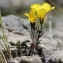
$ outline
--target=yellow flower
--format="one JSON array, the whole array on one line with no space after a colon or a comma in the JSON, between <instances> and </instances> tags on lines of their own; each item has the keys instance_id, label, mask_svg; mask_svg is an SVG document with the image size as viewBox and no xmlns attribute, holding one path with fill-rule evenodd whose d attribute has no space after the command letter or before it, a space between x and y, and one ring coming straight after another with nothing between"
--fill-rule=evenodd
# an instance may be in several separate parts
<instances>
[{"instance_id":1,"label":"yellow flower","mask_svg":"<svg viewBox=\"0 0 63 63\"><path fill-rule=\"evenodd\" d=\"M48 11L49 13L49 11L54 9L56 7L50 7L52 6L48 3L44 3L42 6L42 9L45 9L47 14Z\"/></svg>"},{"instance_id":2,"label":"yellow flower","mask_svg":"<svg viewBox=\"0 0 63 63\"><path fill-rule=\"evenodd\" d=\"M28 17L28 18L31 23L35 22L35 19L39 16L36 15L34 10L31 10L29 14L27 13L24 14Z\"/></svg>"},{"instance_id":3,"label":"yellow flower","mask_svg":"<svg viewBox=\"0 0 63 63\"><path fill-rule=\"evenodd\" d=\"M39 4L35 4L31 5L31 8L36 11L40 9L41 9L41 5Z\"/></svg>"},{"instance_id":4,"label":"yellow flower","mask_svg":"<svg viewBox=\"0 0 63 63\"><path fill-rule=\"evenodd\" d=\"M42 19L46 16L44 15L55 8L56 7L50 7L52 6L48 3L44 3L43 5L35 4L31 6L31 9L37 12L38 16Z\"/></svg>"}]
</instances>

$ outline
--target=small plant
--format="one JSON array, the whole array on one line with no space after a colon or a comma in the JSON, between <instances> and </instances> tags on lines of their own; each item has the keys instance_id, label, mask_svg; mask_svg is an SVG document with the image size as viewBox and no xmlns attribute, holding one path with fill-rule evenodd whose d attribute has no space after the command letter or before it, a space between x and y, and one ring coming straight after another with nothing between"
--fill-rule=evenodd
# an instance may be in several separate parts
<instances>
[{"instance_id":1,"label":"small plant","mask_svg":"<svg viewBox=\"0 0 63 63\"><path fill-rule=\"evenodd\" d=\"M18 41L17 43L11 42L9 42L11 46L15 46L16 48L14 51L14 52L16 55L14 56L19 56L26 55L27 56L32 55L36 55L36 54L42 57L42 61L45 63L45 58L42 48L40 49L39 47L38 49L38 45L40 41L39 38L40 40L40 36L41 38L44 32L43 30L44 18L47 13L55 8L56 7L51 7L51 5L47 3L42 4L44 5L36 4L31 5L31 9L29 13L30 14L26 13L25 14L28 18L28 19L30 22L31 32L31 36L32 42L31 47L28 47L26 44L26 43L31 41L27 40L26 40L22 42ZM4 54L4 56L8 63L10 63L10 60L8 59L13 59L9 45L7 39L4 28L1 16L1 11L0 14L0 26L2 33L2 35L0 35L1 38L3 43L4 43L4 44L6 48L5 52L4 50L2 54ZM0 54L1 59L2 57L2 55ZM1 44L1 43L0 42L0 44Z\"/></svg>"},{"instance_id":2,"label":"small plant","mask_svg":"<svg viewBox=\"0 0 63 63\"><path fill-rule=\"evenodd\" d=\"M37 46L40 41L39 39L43 34L44 33L43 28L44 18L47 13L55 8L56 7L51 7L51 5L47 3L42 4L44 5L36 4L31 5L31 9L29 14L27 13L24 14L28 17L29 22L30 20L31 32L31 36L32 42L33 40L31 51L32 49L33 54L38 54L37 50ZM43 55L43 50L42 53Z\"/></svg>"},{"instance_id":3,"label":"small plant","mask_svg":"<svg viewBox=\"0 0 63 63\"><path fill-rule=\"evenodd\" d=\"M31 41L28 40L26 40L22 42L18 41L17 43L11 42L9 42L11 46L15 46L16 48L14 51L14 53L17 55L15 56L27 55L28 55L28 51L27 51L29 47L25 44Z\"/></svg>"}]
</instances>

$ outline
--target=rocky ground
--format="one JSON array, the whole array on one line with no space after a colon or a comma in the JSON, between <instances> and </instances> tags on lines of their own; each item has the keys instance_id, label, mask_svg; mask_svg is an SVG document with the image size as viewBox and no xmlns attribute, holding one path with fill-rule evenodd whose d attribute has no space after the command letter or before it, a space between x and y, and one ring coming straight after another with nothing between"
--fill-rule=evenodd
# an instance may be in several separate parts
<instances>
[{"instance_id":1,"label":"rocky ground","mask_svg":"<svg viewBox=\"0 0 63 63\"><path fill-rule=\"evenodd\" d=\"M16 43L18 41L22 42L22 41L26 40L30 40L30 43L27 43L27 44L29 47L32 42L30 35L30 25L28 20L12 15L8 15L10 16L6 16L2 17L3 22L5 30L5 31L7 38L8 42L11 41L12 41ZM43 36L43 37L40 38L41 41L39 45L38 45L41 49L42 47L44 52L46 63L48 62L53 63L51 62L56 62L57 60L61 60L62 63L63 61L63 45L62 38L58 38L60 37L63 37L63 34L62 36L63 32L62 34L58 34L60 33L56 31L53 32L57 34L56 40L55 38L51 43L51 40L49 38L48 32L49 34L48 30L46 34L45 30L44 32L45 32ZM11 62L16 61L15 63L19 63L20 60L21 62L22 63L42 63L39 56L32 56L26 57L28 56L21 56L23 57L18 58L20 57L13 59L15 60L11 60L13 61ZM3 49L1 45L0 44L0 49ZM25 61L25 62L22 61L26 60ZM0 33L1 35L1 30ZM54 33L53 36L55 35ZM47 33L47 37L46 36Z\"/></svg>"}]
</instances>

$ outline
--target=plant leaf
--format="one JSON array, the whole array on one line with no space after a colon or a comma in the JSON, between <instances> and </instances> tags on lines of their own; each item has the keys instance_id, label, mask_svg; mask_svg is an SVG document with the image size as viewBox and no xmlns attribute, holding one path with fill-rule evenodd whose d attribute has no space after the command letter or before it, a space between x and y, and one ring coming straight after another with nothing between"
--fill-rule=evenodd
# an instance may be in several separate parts
<instances>
[{"instance_id":1,"label":"plant leaf","mask_svg":"<svg viewBox=\"0 0 63 63\"><path fill-rule=\"evenodd\" d=\"M26 40L21 43L22 47L25 43L31 42L28 40Z\"/></svg>"},{"instance_id":2,"label":"plant leaf","mask_svg":"<svg viewBox=\"0 0 63 63\"><path fill-rule=\"evenodd\" d=\"M21 48L20 42L19 40L16 44L18 50L19 49Z\"/></svg>"},{"instance_id":3,"label":"plant leaf","mask_svg":"<svg viewBox=\"0 0 63 63\"><path fill-rule=\"evenodd\" d=\"M13 42L9 42L9 43L11 46L15 46L17 45Z\"/></svg>"}]
</instances>

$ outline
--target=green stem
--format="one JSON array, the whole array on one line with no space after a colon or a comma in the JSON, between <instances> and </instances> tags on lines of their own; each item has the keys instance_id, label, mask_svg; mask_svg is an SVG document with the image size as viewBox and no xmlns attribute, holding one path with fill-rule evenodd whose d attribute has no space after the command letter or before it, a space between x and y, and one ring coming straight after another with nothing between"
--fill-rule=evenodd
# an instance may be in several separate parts
<instances>
[{"instance_id":1,"label":"green stem","mask_svg":"<svg viewBox=\"0 0 63 63\"><path fill-rule=\"evenodd\" d=\"M4 32L4 29L1 16L1 11L0 13L0 21L2 33L3 37L2 40L4 43L6 48L8 49L8 45L6 39Z\"/></svg>"},{"instance_id":2,"label":"green stem","mask_svg":"<svg viewBox=\"0 0 63 63\"><path fill-rule=\"evenodd\" d=\"M44 20L44 19L39 18L41 26L42 27Z\"/></svg>"}]
</instances>

